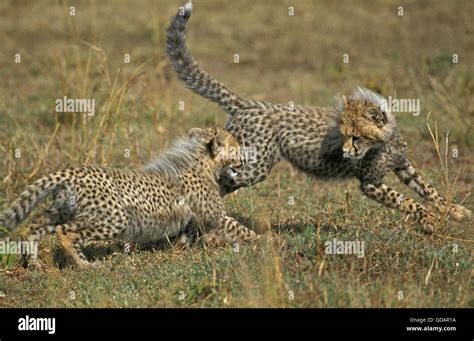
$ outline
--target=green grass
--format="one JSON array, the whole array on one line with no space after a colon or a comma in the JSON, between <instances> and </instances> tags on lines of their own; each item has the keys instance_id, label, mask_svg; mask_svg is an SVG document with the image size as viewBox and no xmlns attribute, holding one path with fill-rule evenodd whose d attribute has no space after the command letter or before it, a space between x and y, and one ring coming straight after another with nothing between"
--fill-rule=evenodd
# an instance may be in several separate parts
<instances>
[{"instance_id":1,"label":"green grass","mask_svg":"<svg viewBox=\"0 0 474 341\"><path fill-rule=\"evenodd\" d=\"M258 217L268 216L273 229L258 244L242 245L238 253L229 246L197 246L183 251L164 244L154 249L137 247L128 255L118 243L101 243L88 246L87 254L104 262L98 269L79 270L68 265L54 237L43 240L39 257L47 264L45 271L26 270L4 257L2 262L11 264L0 273L0 307L416 307L473 307L472 286L472 224L445 223L433 237L420 234L413 223L399 212L383 208L362 196L355 181L329 182L313 181L284 162L275 167L267 181L225 197L227 212L252 226ZM453 195L454 200L473 210L472 189L474 94L472 32L471 1L427 1L394 3L390 1L292 1L296 15L289 18L287 1L241 1L198 1L189 26L188 42L196 59L214 76L242 96L282 103L290 102L323 106L335 104L334 97L348 93L357 85L368 86L384 95L421 99L421 115L416 117L406 113L396 114L401 131L409 143L410 156L436 188ZM180 2L150 0L131 3L124 1L93 1L87 2L25 1L5 2L0 5L0 132L0 205L8 205L30 181L59 168L86 163L135 168L169 145L170 140L196 126L223 125L226 116L219 108L185 89L168 64L164 52L164 30ZM55 114L54 100L63 97L96 99L96 116L86 120L81 114ZM325 254L325 241L334 239L364 241L365 257ZM444 154L444 135L449 131L449 175L447 180L425 122L429 111L431 127L437 126ZM415 196L391 175L386 181L405 194ZM67 16L69 6L76 6L76 17ZM350 53L350 64L342 64L342 54ZM22 64L14 64L14 54L22 54ZM459 64L449 63L454 52L459 55ZM397 6L404 6L405 16L397 16ZM131 64L122 63L126 52L131 55ZM232 63L234 53L240 53L240 64ZM452 146L458 148L459 158L452 158ZM178 101L185 101L185 111L178 111ZM123 157L125 149L130 150L130 158ZM289 197L294 197L294 205L289 204ZM455 192L449 189L455 181Z\"/></svg>"}]
</instances>

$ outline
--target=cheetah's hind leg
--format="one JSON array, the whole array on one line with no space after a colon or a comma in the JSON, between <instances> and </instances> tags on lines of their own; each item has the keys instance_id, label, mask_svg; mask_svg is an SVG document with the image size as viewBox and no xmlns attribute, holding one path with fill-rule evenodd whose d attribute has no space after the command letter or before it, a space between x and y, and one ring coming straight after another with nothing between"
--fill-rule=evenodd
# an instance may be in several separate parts
<instances>
[{"instance_id":1,"label":"cheetah's hind leg","mask_svg":"<svg viewBox=\"0 0 474 341\"><path fill-rule=\"evenodd\" d=\"M84 242L92 240L98 241L113 240L119 237L127 225L120 220L106 222L102 219L75 220L64 224L57 225L56 229L56 233L60 242L67 254L77 266L84 268L92 266L99 266L103 263L99 261L89 262L82 251L82 246Z\"/></svg>"},{"instance_id":2,"label":"cheetah's hind leg","mask_svg":"<svg viewBox=\"0 0 474 341\"><path fill-rule=\"evenodd\" d=\"M80 233L78 232L79 228L77 224L72 222L67 224L58 225L56 229L56 234L60 243L68 255L72 260L74 264L81 268L91 267L93 264L88 261L83 253L81 248L84 240Z\"/></svg>"}]
</instances>

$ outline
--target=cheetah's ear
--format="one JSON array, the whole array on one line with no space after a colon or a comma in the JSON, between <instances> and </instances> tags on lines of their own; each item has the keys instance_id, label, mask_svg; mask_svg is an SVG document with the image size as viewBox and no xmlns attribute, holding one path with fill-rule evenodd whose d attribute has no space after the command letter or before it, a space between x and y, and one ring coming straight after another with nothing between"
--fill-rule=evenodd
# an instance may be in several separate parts
<instances>
[{"instance_id":1,"label":"cheetah's ear","mask_svg":"<svg viewBox=\"0 0 474 341\"><path fill-rule=\"evenodd\" d=\"M215 128L207 128L203 129L199 128L192 128L188 133L190 138L194 138L197 139L202 142L206 143L210 142L213 137L216 136L217 132Z\"/></svg>"},{"instance_id":2,"label":"cheetah's ear","mask_svg":"<svg viewBox=\"0 0 474 341\"><path fill-rule=\"evenodd\" d=\"M224 133L218 132L217 132L208 145L212 157L214 158L221 154L221 152L225 147L227 140L226 142L226 137Z\"/></svg>"},{"instance_id":3,"label":"cheetah's ear","mask_svg":"<svg viewBox=\"0 0 474 341\"><path fill-rule=\"evenodd\" d=\"M214 128L208 128L204 129L198 128L192 128L189 132L189 137L197 140L201 143L205 145L210 154L213 158L217 157L220 152L225 146L226 142L226 138L225 133L218 130Z\"/></svg>"},{"instance_id":4,"label":"cheetah's ear","mask_svg":"<svg viewBox=\"0 0 474 341\"><path fill-rule=\"evenodd\" d=\"M345 108L346 106L347 108L348 102L348 100L346 96L344 95L342 95L342 102Z\"/></svg>"},{"instance_id":5,"label":"cheetah's ear","mask_svg":"<svg viewBox=\"0 0 474 341\"><path fill-rule=\"evenodd\" d=\"M203 129L199 128L193 128L191 129L190 129L188 134L190 138L199 138L205 135L205 131Z\"/></svg>"}]
</instances>

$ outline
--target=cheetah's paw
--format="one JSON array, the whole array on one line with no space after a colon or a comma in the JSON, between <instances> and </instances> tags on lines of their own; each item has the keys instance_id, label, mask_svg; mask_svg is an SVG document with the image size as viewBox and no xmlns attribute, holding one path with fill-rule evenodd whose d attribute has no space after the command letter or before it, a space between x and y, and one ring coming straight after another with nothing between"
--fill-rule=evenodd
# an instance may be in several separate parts
<instances>
[{"instance_id":1,"label":"cheetah's paw","mask_svg":"<svg viewBox=\"0 0 474 341\"><path fill-rule=\"evenodd\" d=\"M450 212L450 216L456 221L461 222L470 220L472 214L470 210L460 205L451 205Z\"/></svg>"},{"instance_id":2,"label":"cheetah's paw","mask_svg":"<svg viewBox=\"0 0 474 341\"><path fill-rule=\"evenodd\" d=\"M423 232L427 234L431 234L435 231L437 226L439 222L436 218L436 216L432 214L426 214L426 215L420 218L419 223L421 224L421 228Z\"/></svg>"}]
</instances>

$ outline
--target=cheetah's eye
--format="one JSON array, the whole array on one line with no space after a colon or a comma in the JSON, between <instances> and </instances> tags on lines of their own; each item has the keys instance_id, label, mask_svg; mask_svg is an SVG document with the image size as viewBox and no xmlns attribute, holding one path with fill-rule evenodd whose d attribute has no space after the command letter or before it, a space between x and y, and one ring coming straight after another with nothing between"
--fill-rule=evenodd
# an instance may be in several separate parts
<instances>
[{"instance_id":1,"label":"cheetah's eye","mask_svg":"<svg viewBox=\"0 0 474 341\"><path fill-rule=\"evenodd\" d=\"M367 113L369 118L373 120L377 120L379 116L379 112L376 110L369 110Z\"/></svg>"},{"instance_id":2,"label":"cheetah's eye","mask_svg":"<svg viewBox=\"0 0 474 341\"><path fill-rule=\"evenodd\" d=\"M367 116L373 121L379 125L384 125L386 122L386 118L384 113L380 110L376 109L372 109L367 112Z\"/></svg>"}]
</instances>

